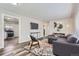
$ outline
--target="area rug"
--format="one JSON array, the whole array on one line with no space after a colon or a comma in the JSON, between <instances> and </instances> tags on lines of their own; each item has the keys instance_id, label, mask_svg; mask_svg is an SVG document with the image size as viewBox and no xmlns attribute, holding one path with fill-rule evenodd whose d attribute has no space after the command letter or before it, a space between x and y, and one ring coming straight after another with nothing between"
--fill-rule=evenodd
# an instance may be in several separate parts
<instances>
[{"instance_id":1,"label":"area rug","mask_svg":"<svg viewBox=\"0 0 79 59\"><path fill-rule=\"evenodd\" d=\"M52 47L46 46L41 46L43 47L38 48L40 47L33 47L30 51L31 55L40 56L53 56ZM26 48L28 47L26 45L25 50L29 50L28 51L30 50Z\"/></svg>"},{"instance_id":2,"label":"area rug","mask_svg":"<svg viewBox=\"0 0 79 59\"><path fill-rule=\"evenodd\" d=\"M23 51L22 51L18 54L16 55L20 55L33 56L54 56L52 51L53 51L52 45L48 44L47 40L42 40L44 41L40 41L40 48L37 46L33 46L30 51L29 46L25 46L23 49L25 50Z\"/></svg>"}]
</instances>

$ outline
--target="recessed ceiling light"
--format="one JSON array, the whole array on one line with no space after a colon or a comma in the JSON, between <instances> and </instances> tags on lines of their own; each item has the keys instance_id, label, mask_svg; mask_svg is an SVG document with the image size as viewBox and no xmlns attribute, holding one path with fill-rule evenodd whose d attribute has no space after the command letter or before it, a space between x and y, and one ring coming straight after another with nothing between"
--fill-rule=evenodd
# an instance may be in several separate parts
<instances>
[{"instance_id":1,"label":"recessed ceiling light","mask_svg":"<svg viewBox=\"0 0 79 59\"><path fill-rule=\"evenodd\" d=\"M6 19L10 19L12 18L8 18Z\"/></svg>"}]
</instances>

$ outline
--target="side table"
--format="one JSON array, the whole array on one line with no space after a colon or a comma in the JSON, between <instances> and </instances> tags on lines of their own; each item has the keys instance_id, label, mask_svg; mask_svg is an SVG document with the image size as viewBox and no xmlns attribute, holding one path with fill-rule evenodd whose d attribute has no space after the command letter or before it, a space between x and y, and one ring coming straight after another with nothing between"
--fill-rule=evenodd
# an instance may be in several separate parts
<instances>
[{"instance_id":1,"label":"side table","mask_svg":"<svg viewBox=\"0 0 79 59\"><path fill-rule=\"evenodd\" d=\"M55 37L49 37L48 39L48 43L50 44L54 43L52 42L57 40L57 38Z\"/></svg>"}]
</instances>

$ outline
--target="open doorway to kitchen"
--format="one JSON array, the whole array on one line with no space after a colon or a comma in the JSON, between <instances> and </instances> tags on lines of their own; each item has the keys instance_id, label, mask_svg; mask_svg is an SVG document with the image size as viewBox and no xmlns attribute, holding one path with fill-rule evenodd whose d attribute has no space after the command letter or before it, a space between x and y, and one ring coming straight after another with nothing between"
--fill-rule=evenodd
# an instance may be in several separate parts
<instances>
[{"instance_id":1,"label":"open doorway to kitchen","mask_svg":"<svg viewBox=\"0 0 79 59\"><path fill-rule=\"evenodd\" d=\"M3 40L4 45L3 43L4 47L4 53L5 55L7 51L8 52L12 51L19 42L19 18L13 16L7 15L3 15L3 29L4 27L3 32L3 36L4 42Z\"/></svg>"},{"instance_id":2,"label":"open doorway to kitchen","mask_svg":"<svg viewBox=\"0 0 79 59\"><path fill-rule=\"evenodd\" d=\"M4 16L4 47L11 46L9 45L14 45L18 43L19 34L19 30L18 32L19 28L19 22L17 18L10 17L8 16Z\"/></svg>"}]
</instances>

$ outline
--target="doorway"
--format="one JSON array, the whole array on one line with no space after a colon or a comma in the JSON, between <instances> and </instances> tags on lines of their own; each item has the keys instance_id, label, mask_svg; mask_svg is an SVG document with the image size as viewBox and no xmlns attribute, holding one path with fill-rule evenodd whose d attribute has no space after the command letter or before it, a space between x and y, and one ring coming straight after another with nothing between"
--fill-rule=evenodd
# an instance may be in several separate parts
<instances>
[{"instance_id":1,"label":"doorway","mask_svg":"<svg viewBox=\"0 0 79 59\"><path fill-rule=\"evenodd\" d=\"M13 16L7 15L5 15L7 14L3 15L3 39L4 39L3 43L4 47L2 48L4 48L4 52L12 51L19 42L19 18Z\"/></svg>"}]
</instances>

